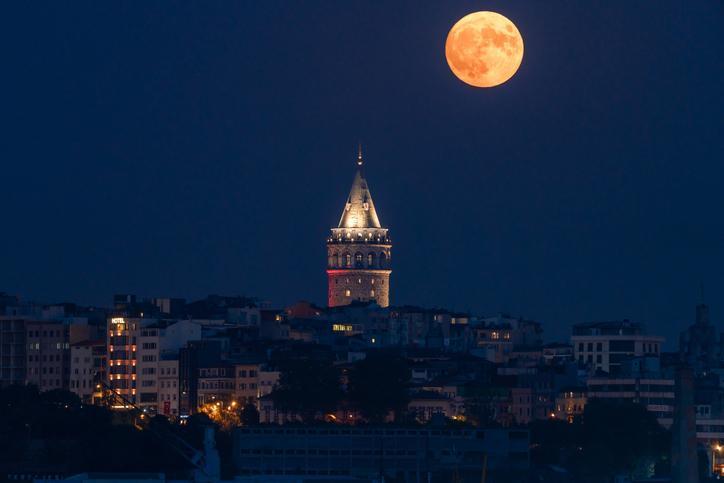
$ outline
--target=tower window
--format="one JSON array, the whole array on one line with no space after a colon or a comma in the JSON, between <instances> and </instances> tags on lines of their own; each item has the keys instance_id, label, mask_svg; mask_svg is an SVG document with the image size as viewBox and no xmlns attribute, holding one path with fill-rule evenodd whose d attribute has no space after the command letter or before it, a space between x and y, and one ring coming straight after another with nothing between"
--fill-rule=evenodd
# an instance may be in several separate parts
<instances>
[{"instance_id":1,"label":"tower window","mask_svg":"<svg viewBox=\"0 0 724 483\"><path fill-rule=\"evenodd\" d=\"M360 277L358 280L358 284L362 284L362 280Z\"/></svg>"},{"instance_id":2,"label":"tower window","mask_svg":"<svg viewBox=\"0 0 724 483\"><path fill-rule=\"evenodd\" d=\"M363 254L359 252L358 251L355 255L355 267L358 268L363 268Z\"/></svg>"},{"instance_id":3,"label":"tower window","mask_svg":"<svg viewBox=\"0 0 724 483\"><path fill-rule=\"evenodd\" d=\"M345 295L346 297L350 297L351 295L351 291L350 289L346 289L345 291Z\"/></svg>"},{"instance_id":4,"label":"tower window","mask_svg":"<svg viewBox=\"0 0 724 483\"><path fill-rule=\"evenodd\" d=\"M380 257L379 262L380 268L385 268L387 264L387 257L385 253L383 251L381 254L380 252Z\"/></svg>"},{"instance_id":5,"label":"tower window","mask_svg":"<svg viewBox=\"0 0 724 483\"><path fill-rule=\"evenodd\" d=\"M375 291L373 288L370 292L370 296L373 297L375 297Z\"/></svg>"},{"instance_id":6,"label":"tower window","mask_svg":"<svg viewBox=\"0 0 724 483\"><path fill-rule=\"evenodd\" d=\"M369 268L373 267L374 263L374 253L368 253L367 260L367 264Z\"/></svg>"},{"instance_id":7,"label":"tower window","mask_svg":"<svg viewBox=\"0 0 724 483\"><path fill-rule=\"evenodd\" d=\"M371 285L374 285L375 281L375 280L373 277L371 280Z\"/></svg>"},{"instance_id":8,"label":"tower window","mask_svg":"<svg viewBox=\"0 0 724 483\"><path fill-rule=\"evenodd\" d=\"M352 261L351 263L352 257L351 259L351 254L347 253L345 255L345 266L347 267L351 267Z\"/></svg>"}]
</instances>

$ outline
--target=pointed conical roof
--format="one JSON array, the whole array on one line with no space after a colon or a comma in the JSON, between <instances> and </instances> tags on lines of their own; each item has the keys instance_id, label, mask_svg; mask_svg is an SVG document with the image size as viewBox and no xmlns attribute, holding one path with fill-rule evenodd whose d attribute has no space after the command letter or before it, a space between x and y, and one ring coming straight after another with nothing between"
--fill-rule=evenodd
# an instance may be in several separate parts
<instances>
[{"instance_id":1,"label":"pointed conical roof","mask_svg":"<svg viewBox=\"0 0 724 483\"><path fill-rule=\"evenodd\" d=\"M338 226L340 228L381 228L381 224L377 215L367 182L363 175L362 168L363 163L361 150L357 160L358 169L352 184L348 198Z\"/></svg>"}]
</instances>

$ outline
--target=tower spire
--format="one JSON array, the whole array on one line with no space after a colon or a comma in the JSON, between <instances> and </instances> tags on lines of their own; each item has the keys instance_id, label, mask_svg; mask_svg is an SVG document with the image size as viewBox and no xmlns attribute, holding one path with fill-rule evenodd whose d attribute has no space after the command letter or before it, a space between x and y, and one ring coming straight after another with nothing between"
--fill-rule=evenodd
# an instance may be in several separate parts
<instances>
[{"instance_id":1,"label":"tower spire","mask_svg":"<svg viewBox=\"0 0 724 483\"><path fill-rule=\"evenodd\" d=\"M358 166L362 166L363 165L363 161L362 146L361 142L358 142L358 147L357 164Z\"/></svg>"}]
</instances>

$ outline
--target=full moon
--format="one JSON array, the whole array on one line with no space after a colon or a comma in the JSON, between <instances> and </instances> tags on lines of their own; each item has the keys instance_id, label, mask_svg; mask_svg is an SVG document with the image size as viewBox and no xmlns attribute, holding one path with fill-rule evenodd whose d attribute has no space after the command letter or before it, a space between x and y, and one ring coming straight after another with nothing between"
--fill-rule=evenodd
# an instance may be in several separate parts
<instances>
[{"instance_id":1,"label":"full moon","mask_svg":"<svg viewBox=\"0 0 724 483\"><path fill-rule=\"evenodd\" d=\"M499 85L510 79L517 71L522 61L524 49L522 36L515 25L507 18L495 12L483 11L466 15L453 26L447 37L445 48L446 59L451 70L463 82L476 87L491 87Z\"/></svg>"}]
</instances>

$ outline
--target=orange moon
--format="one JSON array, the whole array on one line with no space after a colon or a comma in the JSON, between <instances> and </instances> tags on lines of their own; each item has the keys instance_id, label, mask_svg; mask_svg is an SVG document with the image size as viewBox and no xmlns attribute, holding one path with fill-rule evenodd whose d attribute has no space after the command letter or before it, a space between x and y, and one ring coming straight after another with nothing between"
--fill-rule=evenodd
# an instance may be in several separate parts
<instances>
[{"instance_id":1,"label":"orange moon","mask_svg":"<svg viewBox=\"0 0 724 483\"><path fill-rule=\"evenodd\" d=\"M446 59L451 70L463 82L476 87L491 87L499 85L510 79L517 71L522 61L524 49L523 39L516 26L504 16L494 12L480 11L465 16L454 25L448 34L445 47Z\"/></svg>"}]
</instances>

